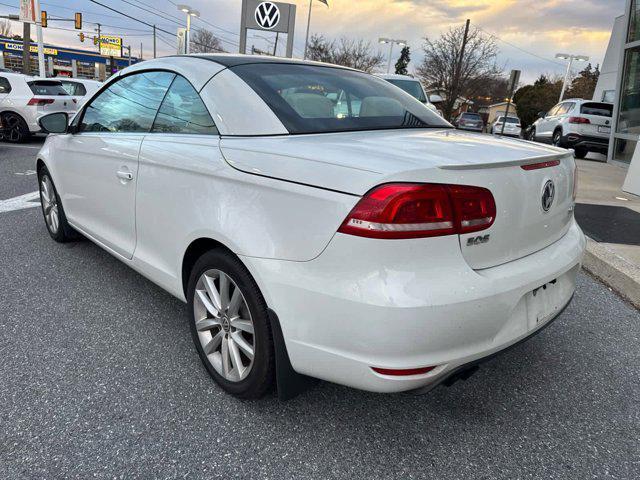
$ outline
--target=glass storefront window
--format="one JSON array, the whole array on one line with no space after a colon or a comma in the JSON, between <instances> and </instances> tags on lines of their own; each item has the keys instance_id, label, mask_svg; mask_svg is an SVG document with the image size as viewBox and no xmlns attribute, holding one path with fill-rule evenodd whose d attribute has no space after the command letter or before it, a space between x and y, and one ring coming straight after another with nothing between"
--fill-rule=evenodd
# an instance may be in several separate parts
<instances>
[{"instance_id":1,"label":"glass storefront window","mask_svg":"<svg viewBox=\"0 0 640 480\"><path fill-rule=\"evenodd\" d=\"M627 43L629 43L640 40L640 5L637 0L632 0L631 4L630 15L629 29L628 34Z\"/></svg>"},{"instance_id":2,"label":"glass storefront window","mask_svg":"<svg viewBox=\"0 0 640 480\"><path fill-rule=\"evenodd\" d=\"M637 141L628 140L617 138L615 140L613 155L613 160L619 161L628 164L630 164L632 158L636 147Z\"/></svg>"},{"instance_id":3,"label":"glass storefront window","mask_svg":"<svg viewBox=\"0 0 640 480\"><path fill-rule=\"evenodd\" d=\"M620 96L620 106L617 125L617 132L621 133L640 134L640 47L626 50L623 75L623 85Z\"/></svg>"}]
</instances>

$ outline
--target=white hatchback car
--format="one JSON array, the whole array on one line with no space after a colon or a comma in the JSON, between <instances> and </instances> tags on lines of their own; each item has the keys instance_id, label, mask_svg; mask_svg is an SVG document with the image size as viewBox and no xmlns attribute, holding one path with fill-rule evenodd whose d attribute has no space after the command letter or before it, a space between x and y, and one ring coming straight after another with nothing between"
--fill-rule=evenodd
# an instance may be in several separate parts
<instances>
[{"instance_id":1,"label":"white hatchback car","mask_svg":"<svg viewBox=\"0 0 640 480\"><path fill-rule=\"evenodd\" d=\"M59 78L60 82L67 93L75 99L78 105L80 105L86 100L92 96L95 92L101 88L102 82L94 80L78 78Z\"/></svg>"},{"instance_id":2,"label":"white hatchback car","mask_svg":"<svg viewBox=\"0 0 640 480\"><path fill-rule=\"evenodd\" d=\"M42 127L52 133L36 158L44 218L51 237L63 243L79 232L187 304L194 343L207 370L225 390L243 398L260 398L275 381L282 398L291 397L309 376L380 393L424 389L470 375L480 361L540 331L571 301L586 241L574 218L574 161L569 152L551 147L457 131L428 108L377 77L342 67L293 60L234 55L192 55L146 61L119 72L68 124L65 113L41 118ZM338 110L337 98L348 99Z\"/></svg>"},{"instance_id":3,"label":"white hatchback car","mask_svg":"<svg viewBox=\"0 0 640 480\"><path fill-rule=\"evenodd\" d=\"M60 81L56 79L48 79L31 77L16 73L9 73L1 72L0 77L0 119L2 123L4 140L17 143L27 140L31 135L40 131L40 127L38 121L40 117L46 114L56 112L66 112L71 115L78 109L77 101L64 90Z\"/></svg>"}]
</instances>

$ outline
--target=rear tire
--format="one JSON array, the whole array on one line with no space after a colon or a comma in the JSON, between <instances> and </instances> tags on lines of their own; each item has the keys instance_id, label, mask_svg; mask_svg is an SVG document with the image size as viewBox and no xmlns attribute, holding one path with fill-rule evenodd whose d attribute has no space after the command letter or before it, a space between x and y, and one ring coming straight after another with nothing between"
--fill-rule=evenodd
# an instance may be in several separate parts
<instances>
[{"instance_id":1,"label":"rear tire","mask_svg":"<svg viewBox=\"0 0 640 480\"><path fill-rule=\"evenodd\" d=\"M223 249L214 249L202 255L192 269L188 284L187 295L192 337L199 356L211 377L227 392L241 399L257 399L263 397L275 384L275 354L271 327L266 303L256 283L244 265L231 253Z\"/></svg>"},{"instance_id":2,"label":"rear tire","mask_svg":"<svg viewBox=\"0 0 640 480\"><path fill-rule=\"evenodd\" d=\"M24 143L29 139L31 135L28 127L24 119L19 115L13 112L9 112L2 115L3 124L6 130L3 135L3 139L11 143Z\"/></svg>"},{"instance_id":3,"label":"rear tire","mask_svg":"<svg viewBox=\"0 0 640 480\"><path fill-rule=\"evenodd\" d=\"M59 196L48 171L46 167L42 167L38 173L41 206L45 224L50 235L56 242L65 243L79 238L79 234L68 224L64 210Z\"/></svg>"},{"instance_id":4,"label":"rear tire","mask_svg":"<svg viewBox=\"0 0 640 480\"><path fill-rule=\"evenodd\" d=\"M581 148L576 148L574 154L576 159L584 159L587 155L589 150Z\"/></svg>"}]
</instances>

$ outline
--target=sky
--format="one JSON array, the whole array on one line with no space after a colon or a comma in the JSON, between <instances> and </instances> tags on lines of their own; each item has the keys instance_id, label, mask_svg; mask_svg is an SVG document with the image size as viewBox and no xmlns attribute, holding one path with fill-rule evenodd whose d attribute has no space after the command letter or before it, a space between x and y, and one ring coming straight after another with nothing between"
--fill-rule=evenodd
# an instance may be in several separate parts
<instances>
[{"instance_id":1,"label":"sky","mask_svg":"<svg viewBox=\"0 0 640 480\"><path fill-rule=\"evenodd\" d=\"M378 37L388 37L407 41L412 50L411 70L421 61L423 37L435 38L450 27L462 25L468 17L472 25L493 36L500 50L497 63L506 70L522 69L522 83L531 82L541 74L563 74L567 64L554 58L557 52L589 55L593 64L602 64L615 17L623 13L625 0L329 0L329 7L315 0L312 8L311 33L321 33L330 38L346 37L370 41L374 50L388 55L388 47L378 44ZM83 29L88 35L95 27L94 22L102 22L102 32L123 36L125 44L132 45L133 56L139 55L141 42L144 58L152 54L152 36L150 27L120 15L119 11L173 33L180 23L184 23L184 13L178 11L176 4L185 3L201 12L201 19L194 20L193 28L208 28L218 35L227 51L238 52L238 46L241 0L95 0L118 11L113 12L88 0L41 0L42 8L52 17L72 18L75 11L83 12L85 24ZM45 42L77 48L92 49L90 42L81 43L76 32L47 27L44 31ZM303 53L309 0L292 0L298 6L293 56L301 57ZM273 48L274 33L254 32L247 43L263 49ZM175 54L175 37L161 32L157 45L158 55ZM20 0L0 0L0 15L17 13ZM51 20L49 26L72 30L72 22L58 22ZM21 24L12 21L14 33L21 33ZM396 46L392 61L396 60L399 50ZM279 53L284 53L284 41L281 42Z\"/></svg>"}]
</instances>

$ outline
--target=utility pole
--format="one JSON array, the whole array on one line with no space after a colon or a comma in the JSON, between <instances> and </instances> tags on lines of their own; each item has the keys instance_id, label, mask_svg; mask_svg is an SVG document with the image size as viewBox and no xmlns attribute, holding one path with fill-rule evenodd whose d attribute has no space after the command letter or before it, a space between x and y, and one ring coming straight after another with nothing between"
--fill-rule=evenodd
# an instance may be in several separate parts
<instances>
[{"instance_id":1,"label":"utility pole","mask_svg":"<svg viewBox=\"0 0 640 480\"><path fill-rule=\"evenodd\" d=\"M23 74L27 75L31 75L30 63L30 55L31 39L30 41L31 27L30 29L31 24L28 22L24 22L23 25Z\"/></svg>"},{"instance_id":2,"label":"utility pole","mask_svg":"<svg viewBox=\"0 0 640 480\"><path fill-rule=\"evenodd\" d=\"M143 44L141 41L140 46L140 57L139 57L141 61L143 58Z\"/></svg>"},{"instance_id":3,"label":"utility pole","mask_svg":"<svg viewBox=\"0 0 640 480\"><path fill-rule=\"evenodd\" d=\"M98 52L101 53L101 24L99 23L97 23L97 33L98 39L97 44L98 48Z\"/></svg>"},{"instance_id":4,"label":"utility pole","mask_svg":"<svg viewBox=\"0 0 640 480\"><path fill-rule=\"evenodd\" d=\"M157 55L156 35L156 25L153 25L153 58L155 59Z\"/></svg>"},{"instance_id":5,"label":"utility pole","mask_svg":"<svg viewBox=\"0 0 640 480\"><path fill-rule=\"evenodd\" d=\"M130 45L126 47L128 54L128 65L130 66L132 64L131 59L131 47Z\"/></svg>"},{"instance_id":6,"label":"utility pole","mask_svg":"<svg viewBox=\"0 0 640 480\"><path fill-rule=\"evenodd\" d=\"M503 136L505 127L508 117L512 99L515 89L519 83L521 72L520 70L512 70L511 73L509 82L507 104L501 129L500 136Z\"/></svg>"},{"instance_id":7,"label":"utility pole","mask_svg":"<svg viewBox=\"0 0 640 480\"><path fill-rule=\"evenodd\" d=\"M462 66L464 60L464 56L467 43L468 39L468 35L470 26L470 19L467 19L466 22L462 45L461 47L460 56L456 70L454 80L454 84L451 92L453 97L452 104L452 111L447 113L451 115L458 97L460 89L460 81Z\"/></svg>"}]
</instances>

